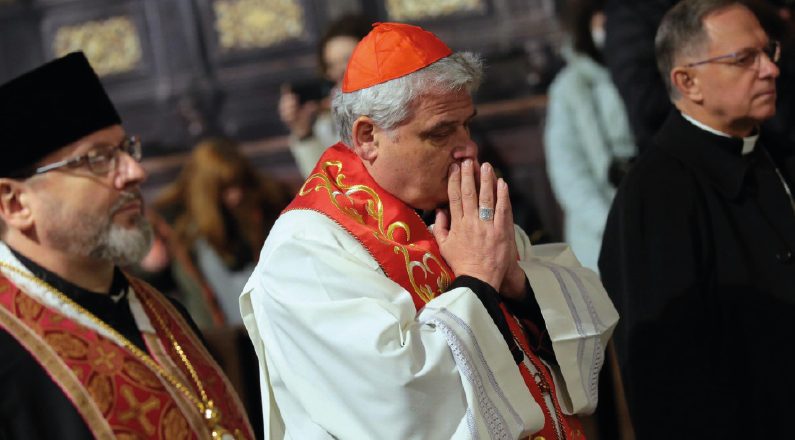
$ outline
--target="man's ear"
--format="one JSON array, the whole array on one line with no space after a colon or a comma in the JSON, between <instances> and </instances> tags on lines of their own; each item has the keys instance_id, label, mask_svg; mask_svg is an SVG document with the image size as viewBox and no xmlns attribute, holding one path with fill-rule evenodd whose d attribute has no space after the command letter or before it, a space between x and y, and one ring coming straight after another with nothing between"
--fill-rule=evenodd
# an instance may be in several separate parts
<instances>
[{"instance_id":1,"label":"man's ear","mask_svg":"<svg viewBox=\"0 0 795 440\"><path fill-rule=\"evenodd\" d=\"M702 91L700 85L701 78L697 75L695 69L684 67L675 67L670 74L671 83L674 89L677 90L679 95L688 100L693 102L700 103L703 99Z\"/></svg>"},{"instance_id":2,"label":"man's ear","mask_svg":"<svg viewBox=\"0 0 795 440\"><path fill-rule=\"evenodd\" d=\"M22 183L12 179L0 178L0 217L8 227L23 231L29 229L33 224L33 217L29 202L29 189Z\"/></svg>"},{"instance_id":3,"label":"man's ear","mask_svg":"<svg viewBox=\"0 0 795 440\"><path fill-rule=\"evenodd\" d=\"M360 116L354 123L352 129L352 140L354 152L365 162L372 163L377 158L378 152L378 142L375 135L376 127L373 120L369 117L365 116Z\"/></svg>"}]
</instances>

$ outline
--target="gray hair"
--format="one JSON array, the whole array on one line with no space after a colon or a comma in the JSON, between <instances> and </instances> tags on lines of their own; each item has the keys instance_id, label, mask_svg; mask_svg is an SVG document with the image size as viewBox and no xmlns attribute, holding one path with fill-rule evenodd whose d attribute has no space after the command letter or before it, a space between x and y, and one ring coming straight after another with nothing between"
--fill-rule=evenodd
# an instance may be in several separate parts
<instances>
[{"instance_id":1,"label":"gray hair","mask_svg":"<svg viewBox=\"0 0 795 440\"><path fill-rule=\"evenodd\" d=\"M709 42L708 36L704 28L704 20L710 15L716 12L736 5L745 6L740 0L685 0L678 3L665 14L656 33L655 42L655 51L657 66L664 82L669 95L672 100L679 99L679 93L671 82L670 73L676 65L676 61L683 56L696 56L702 54Z\"/></svg>"},{"instance_id":2,"label":"gray hair","mask_svg":"<svg viewBox=\"0 0 795 440\"><path fill-rule=\"evenodd\" d=\"M332 103L333 118L340 137L347 145L352 146L352 127L357 118L364 115L372 118L375 124L384 130L391 131L410 118L414 109L414 104L417 99L427 94L438 94L466 90L470 93L474 93L480 84L483 76L483 65L481 57L469 52L460 52L441 59L426 67L410 74L367 88L348 93L338 92L334 97Z\"/></svg>"}]
</instances>

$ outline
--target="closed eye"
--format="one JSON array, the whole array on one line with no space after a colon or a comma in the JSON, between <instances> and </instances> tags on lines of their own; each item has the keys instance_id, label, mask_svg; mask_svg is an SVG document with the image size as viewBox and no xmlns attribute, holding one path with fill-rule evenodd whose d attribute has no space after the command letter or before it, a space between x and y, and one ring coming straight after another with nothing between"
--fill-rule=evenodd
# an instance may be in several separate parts
<instances>
[{"instance_id":1,"label":"closed eye","mask_svg":"<svg viewBox=\"0 0 795 440\"><path fill-rule=\"evenodd\" d=\"M453 121L448 121L442 122L420 133L420 137L435 143L442 143L455 134L462 124L464 129L469 134L469 127L472 119L476 116L477 112L473 110L473 113L462 122L464 123Z\"/></svg>"},{"instance_id":2,"label":"closed eye","mask_svg":"<svg viewBox=\"0 0 795 440\"><path fill-rule=\"evenodd\" d=\"M430 133L428 137L431 139L440 140L442 140L448 137L453 133L453 129L451 128L444 128Z\"/></svg>"},{"instance_id":3,"label":"closed eye","mask_svg":"<svg viewBox=\"0 0 795 440\"><path fill-rule=\"evenodd\" d=\"M446 122L435 126L426 131L422 132L420 135L421 138L429 140L433 142L439 142L443 141L454 133L455 129L455 123Z\"/></svg>"}]
</instances>

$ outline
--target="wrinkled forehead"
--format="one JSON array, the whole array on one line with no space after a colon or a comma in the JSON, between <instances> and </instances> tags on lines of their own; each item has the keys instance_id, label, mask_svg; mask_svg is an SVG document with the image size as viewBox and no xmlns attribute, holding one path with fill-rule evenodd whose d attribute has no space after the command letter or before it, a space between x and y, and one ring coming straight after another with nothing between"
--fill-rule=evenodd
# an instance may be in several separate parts
<instances>
[{"instance_id":1,"label":"wrinkled forehead","mask_svg":"<svg viewBox=\"0 0 795 440\"><path fill-rule=\"evenodd\" d=\"M416 119L421 125L434 125L445 122L462 122L472 118L476 112L471 94L465 90L451 92L449 91L442 93L432 93L426 94L415 100L412 106L412 115L411 119Z\"/></svg>"}]
</instances>

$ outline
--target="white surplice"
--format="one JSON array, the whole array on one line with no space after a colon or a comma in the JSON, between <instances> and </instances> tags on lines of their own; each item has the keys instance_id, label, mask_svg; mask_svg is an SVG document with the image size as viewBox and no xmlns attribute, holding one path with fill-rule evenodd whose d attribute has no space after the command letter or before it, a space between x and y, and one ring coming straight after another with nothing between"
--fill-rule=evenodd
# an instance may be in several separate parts
<instances>
[{"instance_id":1,"label":"white surplice","mask_svg":"<svg viewBox=\"0 0 795 440\"><path fill-rule=\"evenodd\" d=\"M410 293L384 275L377 262L355 238L326 216L308 209L285 212L272 228L257 265L240 298L241 313L259 359L266 439L490 439L515 439L543 428L544 415L529 393L504 339L479 299L469 288L456 288L438 296L417 313ZM605 346L619 317L595 273L580 266L570 250L564 245L531 246L526 234L517 228L520 264L526 272L545 320L559 367L552 368L561 405L566 413L590 413L597 403L597 383Z\"/></svg>"}]
</instances>

